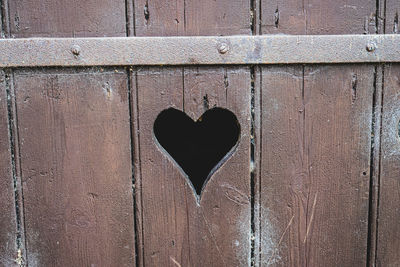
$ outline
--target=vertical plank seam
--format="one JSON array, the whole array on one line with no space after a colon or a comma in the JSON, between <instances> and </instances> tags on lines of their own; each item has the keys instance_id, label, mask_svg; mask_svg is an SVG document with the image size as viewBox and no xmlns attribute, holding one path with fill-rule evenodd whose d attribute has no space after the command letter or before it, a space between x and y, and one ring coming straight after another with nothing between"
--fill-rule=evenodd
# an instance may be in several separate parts
<instances>
[{"instance_id":1,"label":"vertical plank seam","mask_svg":"<svg viewBox=\"0 0 400 267\"><path fill-rule=\"evenodd\" d=\"M9 78L10 72L9 70L4 73L5 75L6 99L7 97L7 109L9 138L10 149L11 165L13 183L14 195L14 203L16 219L16 235L17 233L16 240L16 247L18 251L21 247L21 241L20 220L20 214L19 205L18 201L19 195L17 188L17 179L15 161L15 150L14 137L13 120L12 103L11 99L12 99L10 87L10 83Z\"/></svg>"},{"instance_id":2,"label":"vertical plank seam","mask_svg":"<svg viewBox=\"0 0 400 267\"><path fill-rule=\"evenodd\" d=\"M143 205L143 200L142 196L141 183L142 172L141 167L141 152L139 139L140 139L139 111L138 96L138 81L137 74L138 70L136 68L134 75L135 81L135 95L131 92L132 118L132 136L134 144L134 174L135 182L134 186L135 190L135 212L136 216L135 223L135 234L137 238L135 241L138 247L136 260L136 266L145 266L144 259L144 252L143 213L142 209Z\"/></svg>"},{"instance_id":3,"label":"vertical plank seam","mask_svg":"<svg viewBox=\"0 0 400 267\"><path fill-rule=\"evenodd\" d=\"M140 134L139 113L139 98L138 94L139 94L138 77L138 73L137 69L135 74L136 88L136 119L135 121L137 125L137 127L136 125L137 131L135 135L137 139L137 151L136 156L137 154L138 165L140 177L141 180L142 176L142 171L141 152L141 148L139 140L140 140ZM145 239L144 239L143 210L143 197L142 182L140 179L140 183L135 183L141 186L140 187L136 187L136 190L139 190L140 204L140 220L141 234L140 232L141 238L141 250L142 266L145 266L144 246Z\"/></svg>"},{"instance_id":4,"label":"vertical plank seam","mask_svg":"<svg viewBox=\"0 0 400 267\"><path fill-rule=\"evenodd\" d=\"M133 9L134 3L133 5L133 0L125 0L125 6L126 24L126 36L131 37L129 36L134 36L134 22Z\"/></svg>"},{"instance_id":5,"label":"vertical plank seam","mask_svg":"<svg viewBox=\"0 0 400 267\"><path fill-rule=\"evenodd\" d=\"M382 64L381 70L381 80L379 96L380 96L380 102L379 113L380 117L379 126L379 144L378 151L379 151L377 167L378 167L377 172L377 183L376 210L375 227L375 231L374 235L375 237L374 242L375 240L374 257L374 263L373 267L377 265L378 245L379 216L380 206L380 199L381 177L381 160L382 150L381 146L383 130L383 108L385 81L384 76L385 78L385 64ZM382 17L383 15L382 29L378 33L386 34L386 16L387 0L376 0L378 1L383 2L383 6Z\"/></svg>"},{"instance_id":6,"label":"vertical plank seam","mask_svg":"<svg viewBox=\"0 0 400 267\"><path fill-rule=\"evenodd\" d=\"M380 152L382 113L382 104L383 72L383 66L375 66L374 88L372 106L371 142L370 155L370 185L369 194L368 229L367 257L366 266L375 266L377 246L377 220L379 196L380 164L380 160L381 150Z\"/></svg>"},{"instance_id":7,"label":"vertical plank seam","mask_svg":"<svg viewBox=\"0 0 400 267\"><path fill-rule=\"evenodd\" d=\"M183 9L184 23L184 32L186 36L186 0L183 0Z\"/></svg>"},{"instance_id":8,"label":"vertical plank seam","mask_svg":"<svg viewBox=\"0 0 400 267\"><path fill-rule=\"evenodd\" d=\"M381 154L382 119L383 109L384 70L384 64L375 66L374 72L373 93L372 106L371 137L370 154L370 178L368 218L367 254L366 262L366 266L372 267L376 265L377 261L378 237L379 198L380 192L380 176ZM386 0L376 0L375 33L385 33L386 9Z\"/></svg>"},{"instance_id":9,"label":"vertical plank seam","mask_svg":"<svg viewBox=\"0 0 400 267\"><path fill-rule=\"evenodd\" d=\"M250 168L250 172L249 176L250 180L250 230L250 264L252 267L256 265L255 248L256 250L256 240L255 236L256 234L255 211L255 166L254 162L255 158L255 106L255 66L251 66L250 69L250 118L250 124L250 156L249 160ZM250 27L252 35L257 35L258 26L257 23L257 14L258 16L257 7L257 0L249 0L250 10Z\"/></svg>"},{"instance_id":10,"label":"vertical plank seam","mask_svg":"<svg viewBox=\"0 0 400 267\"><path fill-rule=\"evenodd\" d=\"M132 175L132 184L133 206L135 245L135 266L139 267L142 261L144 267L144 257L141 257L143 254L143 244L139 245L143 240L143 225L142 210L139 213L137 197L138 196L142 206L142 200L140 187L142 182L139 180L141 176L140 146L139 141L139 134L138 127L139 129L138 110L138 92L137 69L135 69L134 75L132 66L129 66L128 72L129 116L130 121L131 147ZM126 33L128 37L136 36L136 27L135 0L125 0L126 10ZM135 80L135 94L132 93L133 75ZM135 108L134 103L136 104L136 112L134 112ZM139 247L141 247L142 251L140 253Z\"/></svg>"},{"instance_id":11,"label":"vertical plank seam","mask_svg":"<svg viewBox=\"0 0 400 267\"><path fill-rule=\"evenodd\" d=\"M19 185L19 189L21 193L19 200L21 208L20 211L21 213L22 211L20 225L23 235L21 236L22 240L22 244L24 244L24 250L21 244L21 253L25 250L25 256L26 266L29 266L27 250L28 248L26 234L26 229L25 224L26 226L25 207L24 194L22 180L22 170L21 155L20 146L21 142L20 141L18 121L17 105L16 100L15 85L14 72L11 73L12 77L11 85L12 91L12 95L14 99L14 106L13 108L15 113L14 118L15 119L14 123L16 131L15 132L17 155L15 163L19 165L16 169L18 172L17 180L18 178L20 182ZM21 262L21 266L23 266L23 254L17 255Z\"/></svg>"},{"instance_id":12,"label":"vertical plank seam","mask_svg":"<svg viewBox=\"0 0 400 267\"><path fill-rule=\"evenodd\" d=\"M376 217L375 221L376 225L375 232L375 253L374 266L376 266L377 262L378 241L379 219L380 203L380 199L381 173L381 154L382 156L381 144L382 132L383 134L382 128L383 124L382 124L384 93L384 79L385 67L383 64L382 69L382 73L381 94L381 98L380 115L379 136L379 153L378 157L379 161L377 164L378 168L377 185L377 194L376 213Z\"/></svg>"},{"instance_id":13,"label":"vertical plank seam","mask_svg":"<svg viewBox=\"0 0 400 267\"><path fill-rule=\"evenodd\" d=\"M1 28L2 26L1 32L2 38L10 38L10 25L9 8L9 4L8 0L0 0L1 10L1 20L2 18L1 25L2 23Z\"/></svg>"},{"instance_id":14,"label":"vertical plank seam","mask_svg":"<svg viewBox=\"0 0 400 267\"><path fill-rule=\"evenodd\" d=\"M255 0L258 1L258 6L257 4L258 12L258 34L261 35L262 35L262 0Z\"/></svg>"},{"instance_id":15,"label":"vertical plank seam","mask_svg":"<svg viewBox=\"0 0 400 267\"><path fill-rule=\"evenodd\" d=\"M262 220L261 213L261 197L262 189L261 185L262 155L262 139L263 141L262 134L262 118L263 114L262 109L262 96L263 98L262 90L263 86L262 82L263 78L262 77L263 73L261 67L259 67L259 85L257 94L259 99L259 107L257 111L259 112L258 117L257 115L258 121L258 132L259 134L258 139L255 140L257 145L258 167L257 171L258 177L258 201L257 205L258 219L258 261L259 259L258 266L262 265L261 264L262 255L261 251L261 237L262 229L261 218Z\"/></svg>"},{"instance_id":16,"label":"vertical plank seam","mask_svg":"<svg viewBox=\"0 0 400 267\"><path fill-rule=\"evenodd\" d=\"M133 129L133 124L134 118L133 118L132 95L132 67L127 68L127 80L128 98L129 118L130 140L131 171L132 192L133 216L134 242L134 256L135 266L138 267L138 240L137 217L137 211L135 183L135 159L134 161L135 153L135 137ZM134 33L134 29L132 21L134 20L133 15L133 0L125 0L126 22L126 36L132 36Z\"/></svg>"},{"instance_id":17,"label":"vertical plank seam","mask_svg":"<svg viewBox=\"0 0 400 267\"><path fill-rule=\"evenodd\" d=\"M251 191L253 202L251 207L253 215L252 221L253 233L256 244L252 247L254 259L253 266L261 266L261 212L261 165L262 157L261 153L262 145L262 92L261 94L262 86L262 70L260 66L253 69L255 77L257 84L253 84L252 98L254 98L251 108L254 114L252 120L253 136L252 134L253 139L251 143L253 146L253 164L252 169L253 177L251 177L253 185L252 192ZM254 30L253 35L262 35L262 0L254 0L254 6L252 7L254 12ZM259 103L254 102L258 99ZM255 108L258 103L259 107Z\"/></svg>"},{"instance_id":18,"label":"vertical plank seam","mask_svg":"<svg viewBox=\"0 0 400 267\"><path fill-rule=\"evenodd\" d=\"M255 154L255 121L254 123L255 115L254 111L255 97L255 70L253 65L250 69L251 87L250 111L251 117L250 140L250 182L251 194L250 198L251 202L251 236L250 245L251 249L250 253L251 261L251 266L255 266L255 179L255 168L254 164Z\"/></svg>"},{"instance_id":19,"label":"vertical plank seam","mask_svg":"<svg viewBox=\"0 0 400 267\"><path fill-rule=\"evenodd\" d=\"M5 20L4 3L4 1L2 0L0 0L0 9L1 7L0 14L0 38L5 38L5 30L4 32L5 25L4 27L5 23L6 18Z\"/></svg>"},{"instance_id":20,"label":"vertical plank seam","mask_svg":"<svg viewBox=\"0 0 400 267\"><path fill-rule=\"evenodd\" d=\"M383 33L386 34L386 8L387 0L384 0L384 9L383 13L384 11L383 26Z\"/></svg>"},{"instance_id":21,"label":"vertical plank seam","mask_svg":"<svg viewBox=\"0 0 400 267\"><path fill-rule=\"evenodd\" d=\"M251 111L251 134L250 147L251 151L250 156L251 171L250 175L251 195L251 257L251 266L261 266L261 206L260 202L261 190L261 122L262 124L261 113L262 107L261 103L262 74L261 67L252 66L250 69L251 81L251 103L250 107ZM262 9L261 10L262 0L250 0L250 7L252 10L252 35L262 35L261 23ZM256 100L260 102L256 104ZM255 107L259 104L258 108Z\"/></svg>"},{"instance_id":22,"label":"vertical plank seam","mask_svg":"<svg viewBox=\"0 0 400 267\"><path fill-rule=\"evenodd\" d=\"M11 163L12 177L13 181L14 197L14 204L16 219L16 241L15 239L17 251L19 251L21 247L21 240L20 217L20 209L18 200L19 194L17 188L17 180L15 160L15 148L14 139L13 120L12 103L11 99L12 99L9 79L10 71L6 71L9 73L4 73L5 75L6 99L7 97L7 108L8 124L10 151Z\"/></svg>"},{"instance_id":23,"label":"vertical plank seam","mask_svg":"<svg viewBox=\"0 0 400 267\"><path fill-rule=\"evenodd\" d=\"M304 164L305 158L304 160L306 149L306 117L305 96L305 66L304 63L301 67L302 73L302 89L301 87L302 93L302 106L303 110L302 125L302 159L302 168L304 168ZM309 203L311 190L312 189L308 188L306 203L305 220L305 238L303 244L304 242L304 256L305 266L308 267L307 246L308 248L308 228L307 230L309 223L308 219L309 211ZM309 180L311 186L311 181L310 172L307 172L307 177ZM308 157L307 160L306 164L308 165ZM309 166L307 166L307 170L309 170Z\"/></svg>"},{"instance_id":24,"label":"vertical plank seam","mask_svg":"<svg viewBox=\"0 0 400 267\"><path fill-rule=\"evenodd\" d=\"M138 237L137 239L138 234L137 223L136 224L137 218L137 211L136 213L137 207L136 201L135 172L135 147L134 142L135 135L133 130L134 117L133 119L132 94L131 92L132 88L132 70L130 67L127 71L128 86L129 112L130 143L131 147L130 151L131 159L131 170L132 192L133 209L134 235L135 239L134 242L134 253L135 265L138 267L138 259L137 255L138 249Z\"/></svg>"},{"instance_id":25,"label":"vertical plank seam","mask_svg":"<svg viewBox=\"0 0 400 267\"><path fill-rule=\"evenodd\" d=\"M15 261L19 266L23 266L26 257L26 242L25 224L22 185L21 175L17 176L22 172L17 168L20 168L20 164L16 165L20 156L19 145L15 142L19 142L18 133L18 127L16 113L16 108L14 87L13 70L5 70L5 75L7 106L8 125L10 149L11 164L14 193L14 202L16 221L16 243L17 253ZM10 38L11 34L10 29L9 0L0 0L1 16L1 38Z\"/></svg>"},{"instance_id":26,"label":"vertical plank seam","mask_svg":"<svg viewBox=\"0 0 400 267\"><path fill-rule=\"evenodd\" d=\"M256 35L256 12L255 14L256 10L255 8L257 0L249 0L250 10L250 28L252 35Z\"/></svg>"},{"instance_id":27,"label":"vertical plank seam","mask_svg":"<svg viewBox=\"0 0 400 267\"><path fill-rule=\"evenodd\" d=\"M136 15L135 11L136 5L135 0L130 0L132 1L131 5L132 3L132 24L133 32L133 36L136 36Z\"/></svg>"},{"instance_id":28,"label":"vertical plank seam","mask_svg":"<svg viewBox=\"0 0 400 267\"><path fill-rule=\"evenodd\" d=\"M6 91L7 99L8 119L9 129L10 147L12 167L12 175L13 179L15 207L17 235L16 237L17 253L15 261L19 266L24 266L25 262L28 267L28 258L26 252L27 245L26 242L25 220L24 199L22 185L21 167L20 158L20 152L18 128L17 110L15 100L14 79L12 70L7 70L6 77Z\"/></svg>"}]
</instances>

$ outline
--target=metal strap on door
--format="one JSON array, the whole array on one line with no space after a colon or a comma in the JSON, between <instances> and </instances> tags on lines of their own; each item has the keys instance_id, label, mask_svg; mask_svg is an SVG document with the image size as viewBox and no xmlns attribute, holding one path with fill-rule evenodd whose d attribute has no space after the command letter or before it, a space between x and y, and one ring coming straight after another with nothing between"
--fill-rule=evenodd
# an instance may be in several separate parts
<instances>
[{"instance_id":1,"label":"metal strap on door","mask_svg":"<svg viewBox=\"0 0 400 267\"><path fill-rule=\"evenodd\" d=\"M235 64L287 64L346 63L363 63L400 62L400 35L378 35L294 35L238 36L218 37L214 36L204 37L131 37L109 38L42 38L20 39L6 39L0 40L0 68L9 67L79 66L97 66L158 65L212 65Z\"/></svg>"}]
</instances>

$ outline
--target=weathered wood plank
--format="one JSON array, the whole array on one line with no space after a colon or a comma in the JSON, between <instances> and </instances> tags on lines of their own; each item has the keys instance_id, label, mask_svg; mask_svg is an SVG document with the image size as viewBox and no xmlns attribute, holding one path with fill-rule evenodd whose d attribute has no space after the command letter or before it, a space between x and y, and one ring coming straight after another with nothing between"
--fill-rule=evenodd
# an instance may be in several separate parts
<instances>
[{"instance_id":1,"label":"weathered wood plank","mask_svg":"<svg viewBox=\"0 0 400 267\"><path fill-rule=\"evenodd\" d=\"M400 33L399 24L400 6L400 2L395 0L386 0L382 6L386 8L384 13L384 17L379 18L385 21L384 25L385 27L384 33L389 34L393 33L396 34Z\"/></svg>"},{"instance_id":2,"label":"weathered wood plank","mask_svg":"<svg viewBox=\"0 0 400 267\"><path fill-rule=\"evenodd\" d=\"M137 36L173 36L184 35L185 27L185 16L184 12L185 8L185 0L167 1L161 1L135 0L135 31Z\"/></svg>"},{"instance_id":3,"label":"weathered wood plank","mask_svg":"<svg viewBox=\"0 0 400 267\"><path fill-rule=\"evenodd\" d=\"M249 70L232 68L227 70L213 68L205 69L186 69L183 77L181 69L169 68L161 70L150 69L138 71L137 78L139 125L139 138L141 170L141 212L143 217L144 263L151 266L175 266L176 262L183 266L242 266L248 264L250 253L250 193L249 172L250 90L242 90L250 85ZM241 137L235 153L214 173L203 192L200 205L197 205L196 198L184 174L172 159L164 151L153 137L153 124L157 116L162 110L172 107L183 110L195 120L204 112L203 99L207 95L210 105L227 108L236 114L241 125ZM209 82L210 77L214 82Z\"/></svg>"},{"instance_id":4,"label":"weathered wood plank","mask_svg":"<svg viewBox=\"0 0 400 267\"><path fill-rule=\"evenodd\" d=\"M261 0L261 30L262 34L284 33L287 34L339 34L362 33L375 33L375 13L376 5L375 1L370 0L366 1L356 0L323 1L319 0L304 1L288 0Z\"/></svg>"},{"instance_id":5,"label":"weathered wood plank","mask_svg":"<svg viewBox=\"0 0 400 267\"><path fill-rule=\"evenodd\" d=\"M11 36L18 37L86 37L109 36L126 36L125 0L104 0L64 1L34 0L17 0L15 1L9 1L10 25Z\"/></svg>"},{"instance_id":6,"label":"weathered wood plank","mask_svg":"<svg viewBox=\"0 0 400 267\"><path fill-rule=\"evenodd\" d=\"M369 220L369 234L368 239L367 262L367 266L374 267L376 262L377 242L377 231L379 203L379 196L380 158L381 132L382 110L382 97L384 78L384 64L380 64L376 66L373 105L373 126L371 135L372 139L371 144L371 166L370 197ZM376 3L376 33L381 34L385 34L385 26L386 24L385 19L387 0L378 0Z\"/></svg>"},{"instance_id":7,"label":"weathered wood plank","mask_svg":"<svg viewBox=\"0 0 400 267\"><path fill-rule=\"evenodd\" d=\"M131 266L135 264L133 199L132 188L132 171L130 149L130 128L127 74L123 69L114 70L84 69L74 71L66 69L40 70L17 71L15 84L18 120L21 165L16 167L21 174L25 214L21 217L26 224L27 263L31 266L86 266L90 265ZM81 1L46 1L19 0L9 2L10 24L11 35L15 37L81 37L104 36L126 36L127 25L125 1L121 0Z\"/></svg>"},{"instance_id":8,"label":"weathered wood plank","mask_svg":"<svg viewBox=\"0 0 400 267\"><path fill-rule=\"evenodd\" d=\"M256 138L261 153L260 158L256 158L257 173L260 175L258 180L260 208L259 227L256 241L260 245L260 254L257 260L258 266L278 265L301 266L300 257L301 252L298 244L300 237L293 239L292 235L296 238L296 232L302 224L304 230L304 222L300 222L299 218L304 212L299 209L297 216L294 212L290 212L290 208L300 203L292 195L290 188L291 183L288 177L302 177L300 170L296 170L295 165L301 167L299 158L302 141L302 132L303 126L300 120L302 114L302 72L302 67L265 67L261 69L262 76L261 80L262 88L261 95L256 104L260 111L259 120L260 134ZM301 180L295 184L297 188L303 187Z\"/></svg>"},{"instance_id":9,"label":"weathered wood plank","mask_svg":"<svg viewBox=\"0 0 400 267\"><path fill-rule=\"evenodd\" d=\"M6 81L4 72L0 70L0 266L12 266L16 264L15 260L18 254L17 249L17 228L14 193L11 156L11 147L9 134L7 101L6 88Z\"/></svg>"},{"instance_id":10,"label":"weathered wood plank","mask_svg":"<svg viewBox=\"0 0 400 267\"><path fill-rule=\"evenodd\" d=\"M387 65L384 72L385 78L383 92L382 130L381 143L380 185L378 220L377 253L376 266L400 266L400 260L399 253L400 249L400 181L399 177L400 165L399 120L400 112L399 104L400 96L399 92L400 88L399 79L400 67L397 63L392 65Z\"/></svg>"},{"instance_id":11,"label":"weathered wood plank","mask_svg":"<svg viewBox=\"0 0 400 267\"><path fill-rule=\"evenodd\" d=\"M138 226L141 230L139 248L140 261L141 265L166 266L173 266L172 260L176 260L183 266L188 265L189 259L185 194L185 180L181 179L179 171L158 148L153 137L153 124L158 113L167 107L174 107L181 110L183 106L183 86L181 69L168 68L160 70L143 70L136 74L135 85L133 89L137 93L136 97L138 101L135 108L138 113L138 129L139 141L137 147L136 161L140 164L135 168L136 192L139 218ZM174 203L168 202L171 196Z\"/></svg>"},{"instance_id":12,"label":"weathered wood plank","mask_svg":"<svg viewBox=\"0 0 400 267\"><path fill-rule=\"evenodd\" d=\"M136 32L137 36L170 36L193 35L222 35L251 34L250 1L215 1L211 0L201 1L190 1L184 0L172 1L159 1L137 0L135 3L135 10Z\"/></svg>"},{"instance_id":13,"label":"weathered wood plank","mask_svg":"<svg viewBox=\"0 0 400 267\"><path fill-rule=\"evenodd\" d=\"M185 1L185 31L186 35L228 35L251 34L251 26L250 1L215 1L211 0L203 1L195 1Z\"/></svg>"},{"instance_id":14,"label":"weathered wood plank","mask_svg":"<svg viewBox=\"0 0 400 267\"><path fill-rule=\"evenodd\" d=\"M384 79L383 83L382 106L382 120L380 156L378 183L379 187L378 212L376 227L376 256L374 264L377 266L398 266L400 263L399 253L400 245L399 239L400 235L399 219L400 191L398 175L400 165L398 163L400 158L398 141L399 135L399 126L398 105L399 93L398 73L400 68L398 64L390 64L383 67L382 74ZM388 0L381 4L382 8L385 8L380 19L385 22L383 32L387 34L395 33L399 33L399 16L400 6L398 1Z\"/></svg>"},{"instance_id":15,"label":"weathered wood plank","mask_svg":"<svg viewBox=\"0 0 400 267\"><path fill-rule=\"evenodd\" d=\"M261 248L260 265L266 264L292 266L362 266L366 264L368 225L371 142L372 102L374 87L374 67L361 65L337 65L333 66L311 66L263 67L261 72L260 121L261 131L259 171L260 199L260 232L258 236ZM375 33L375 15L376 3L371 1L313 1L305 3L293 1L275 1L263 0L261 4L261 33L266 34L276 33L295 34L340 34Z\"/></svg>"},{"instance_id":16,"label":"weathered wood plank","mask_svg":"<svg viewBox=\"0 0 400 267\"><path fill-rule=\"evenodd\" d=\"M116 73L112 70L106 73L93 71L85 72L63 71L19 71L15 73L15 85L21 157L21 170L24 198L25 222L28 262L32 266L86 266L94 265L117 266L131 266L134 262L134 245L129 124L128 96L125 72Z\"/></svg>"},{"instance_id":17,"label":"weathered wood plank","mask_svg":"<svg viewBox=\"0 0 400 267\"><path fill-rule=\"evenodd\" d=\"M355 266L365 266L367 239L370 148L370 138L373 88L373 70L368 66L345 66L306 67L303 77L302 67L267 67L262 70L262 129L261 188L261 265L316 266L324 265Z\"/></svg>"},{"instance_id":18,"label":"weathered wood plank","mask_svg":"<svg viewBox=\"0 0 400 267\"><path fill-rule=\"evenodd\" d=\"M248 68L215 68L191 68L145 69L137 72L137 79L139 140L138 144L140 152L136 159L140 166L135 169L141 171L134 176L141 178L136 182L138 210L142 220L139 248L141 263L152 266L206 266L247 266L250 260L250 172L249 168L250 136L250 73ZM235 113L241 123L242 133L239 146L233 156L225 162L221 168L213 174L203 193L200 206L196 204L196 199L184 175L169 156L165 154L155 142L152 131L154 121L159 112L169 107L177 107L196 120L205 111L203 102L206 94L211 108L215 104L220 107L227 107ZM181 1L171 2L139 0L135 2L136 36L208 35L251 34L250 21L250 2L224 1Z\"/></svg>"},{"instance_id":19,"label":"weathered wood plank","mask_svg":"<svg viewBox=\"0 0 400 267\"><path fill-rule=\"evenodd\" d=\"M368 216L370 175L372 104L374 88L374 68L367 65L346 65L341 67L331 66L325 68L311 67L305 70L304 92L305 98L310 97L309 102L305 104L305 137L308 142L307 148L310 153L308 157L309 171L308 176L310 183L307 187L310 196L306 215L308 236L305 246L309 254L309 266L328 264L337 265L364 266L366 259L368 232Z\"/></svg>"}]
</instances>

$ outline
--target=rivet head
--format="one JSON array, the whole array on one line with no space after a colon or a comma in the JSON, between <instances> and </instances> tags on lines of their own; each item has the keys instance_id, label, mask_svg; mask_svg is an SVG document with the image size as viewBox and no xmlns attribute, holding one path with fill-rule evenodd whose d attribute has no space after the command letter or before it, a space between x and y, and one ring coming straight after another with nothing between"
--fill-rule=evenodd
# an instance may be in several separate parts
<instances>
[{"instance_id":1,"label":"rivet head","mask_svg":"<svg viewBox=\"0 0 400 267\"><path fill-rule=\"evenodd\" d=\"M373 52L376 48L376 44L373 42L369 42L366 47L366 50L369 52Z\"/></svg>"},{"instance_id":2,"label":"rivet head","mask_svg":"<svg viewBox=\"0 0 400 267\"><path fill-rule=\"evenodd\" d=\"M218 48L218 50L220 54L224 54L228 52L229 50L229 46L225 43L221 43Z\"/></svg>"},{"instance_id":3,"label":"rivet head","mask_svg":"<svg viewBox=\"0 0 400 267\"><path fill-rule=\"evenodd\" d=\"M71 51L74 55L78 56L80 54L81 50L79 46L78 45L74 45L71 47Z\"/></svg>"}]
</instances>

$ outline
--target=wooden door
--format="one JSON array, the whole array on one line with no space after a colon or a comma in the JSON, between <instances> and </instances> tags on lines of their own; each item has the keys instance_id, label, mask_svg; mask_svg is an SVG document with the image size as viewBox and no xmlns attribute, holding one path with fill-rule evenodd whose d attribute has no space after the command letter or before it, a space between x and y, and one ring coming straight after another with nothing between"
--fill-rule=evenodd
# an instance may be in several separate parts
<instances>
[{"instance_id":1,"label":"wooden door","mask_svg":"<svg viewBox=\"0 0 400 267\"><path fill-rule=\"evenodd\" d=\"M99 67L4 68L0 73L0 266L396 266L400 265L399 159L398 64L326 64L209 66ZM398 33L398 3L394 1L328 0L291 1L269 0L231 1L225 0L183 1L140 0L58 1L36 0L7 0L1 2L1 38L64 37L108 37L272 35L329 35ZM184 172L185 168L159 140L154 130L155 122L163 112L172 108L190 121L201 121L216 108L233 113L241 130L235 143L212 171L210 177L198 185ZM177 132L188 131L180 123L170 122ZM197 163L201 166L208 159L206 153Z\"/></svg>"}]
</instances>

